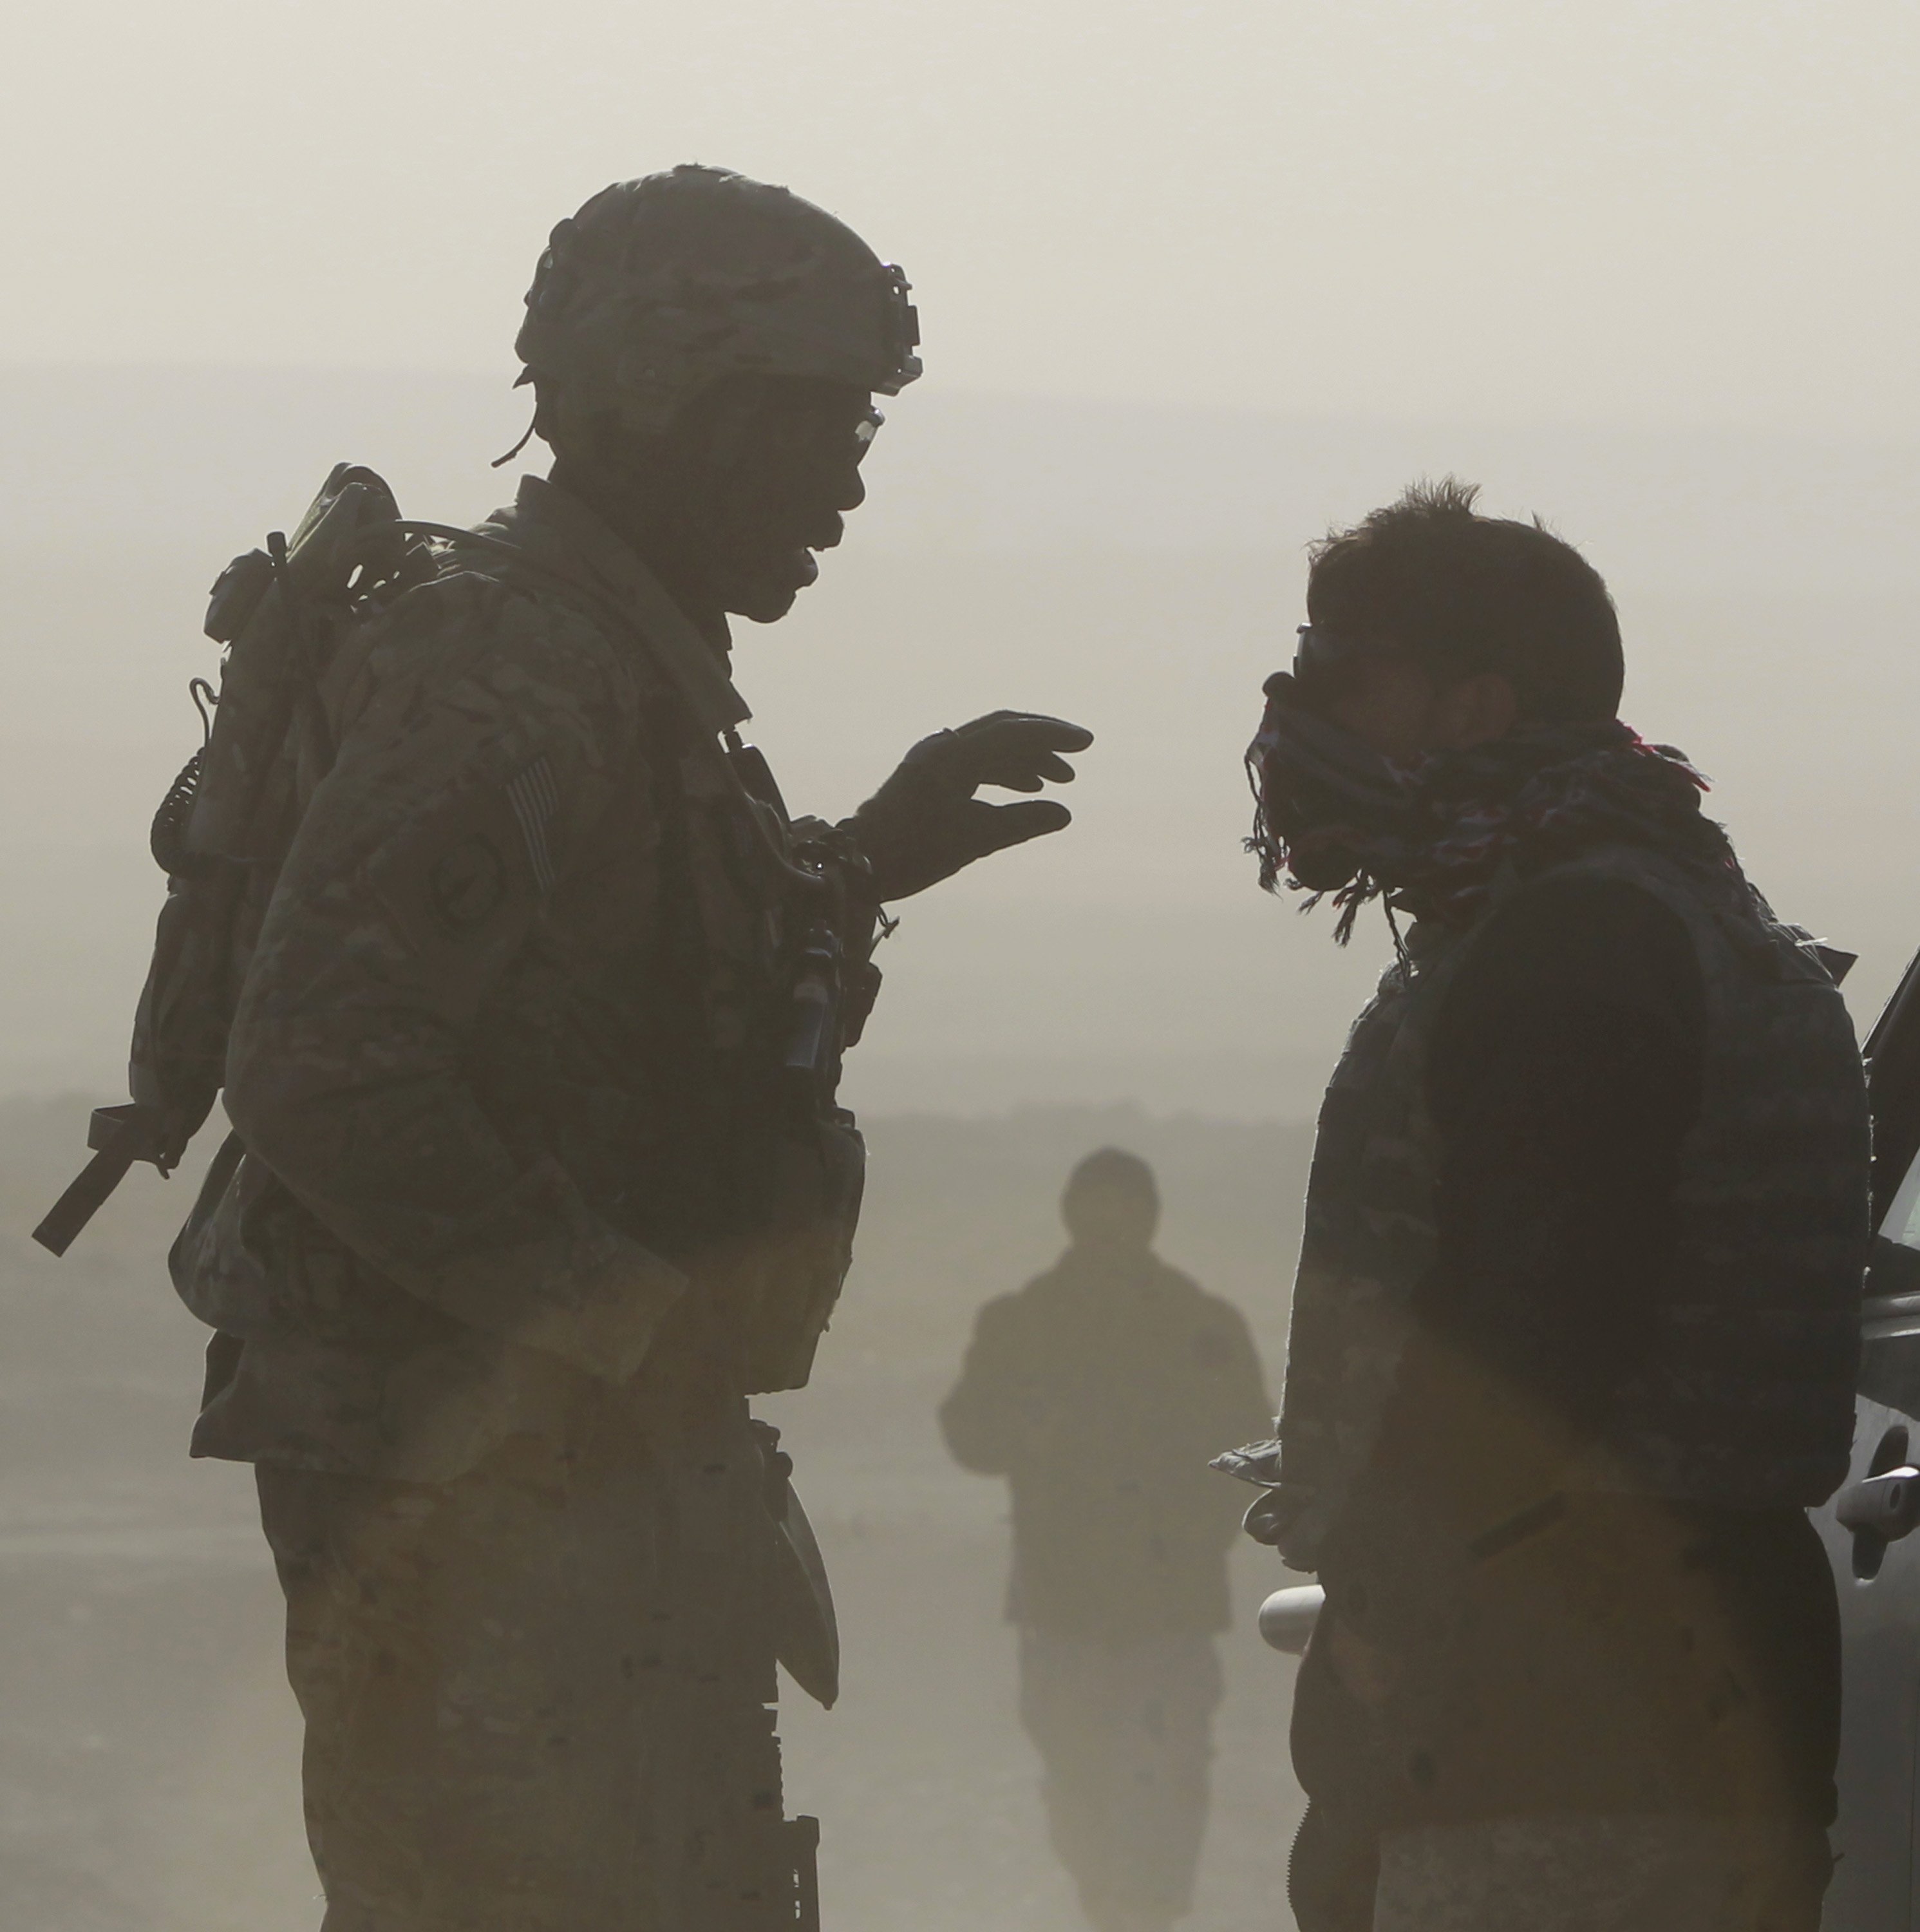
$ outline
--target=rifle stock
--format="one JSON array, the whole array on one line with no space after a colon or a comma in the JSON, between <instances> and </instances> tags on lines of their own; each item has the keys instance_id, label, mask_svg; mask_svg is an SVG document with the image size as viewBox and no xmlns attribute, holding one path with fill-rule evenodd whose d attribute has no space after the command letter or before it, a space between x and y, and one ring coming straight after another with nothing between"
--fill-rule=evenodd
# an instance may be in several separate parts
<instances>
[{"instance_id":1,"label":"rifle stock","mask_svg":"<svg viewBox=\"0 0 1920 1932\"><path fill-rule=\"evenodd\" d=\"M33 1239L57 1257L61 1256L113 1192L134 1162L143 1160L158 1162L158 1120L151 1110L135 1104L94 1109L87 1140L94 1156L33 1231Z\"/></svg>"}]
</instances>

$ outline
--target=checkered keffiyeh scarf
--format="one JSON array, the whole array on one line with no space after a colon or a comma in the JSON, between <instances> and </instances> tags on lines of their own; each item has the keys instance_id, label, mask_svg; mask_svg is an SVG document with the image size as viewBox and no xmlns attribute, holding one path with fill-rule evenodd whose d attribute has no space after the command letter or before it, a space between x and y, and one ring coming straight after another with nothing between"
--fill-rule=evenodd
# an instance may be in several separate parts
<instances>
[{"instance_id":1,"label":"checkered keffiyeh scarf","mask_svg":"<svg viewBox=\"0 0 1920 1932\"><path fill-rule=\"evenodd\" d=\"M1360 908L1376 898L1451 926L1466 926L1483 910L1496 875L1508 863L1523 875L1606 844L1646 846L1737 883L1739 866L1724 831L1700 810L1708 782L1676 748L1649 743L1618 720L1530 727L1471 750L1430 754L1413 767L1394 766L1296 705L1272 700L1247 759L1257 803L1251 849L1260 857L1263 886L1273 890L1284 873L1289 888L1310 892L1309 907L1330 892L1340 914L1335 937L1345 944Z\"/></svg>"}]
</instances>

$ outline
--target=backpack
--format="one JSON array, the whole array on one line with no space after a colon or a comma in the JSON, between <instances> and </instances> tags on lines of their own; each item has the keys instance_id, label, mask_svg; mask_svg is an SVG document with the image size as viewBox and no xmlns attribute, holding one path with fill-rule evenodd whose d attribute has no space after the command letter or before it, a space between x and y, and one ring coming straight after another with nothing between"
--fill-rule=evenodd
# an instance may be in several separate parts
<instances>
[{"instance_id":1,"label":"backpack","mask_svg":"<svg viewBox=\"0 0 1920 1932\"><path fill-rule=\"evenodd\" d=\"M418 538L438 526L403 523L391 489L372 470L342 463L334 468L289 540L280 531L229 565L213 586L205 633L223 647L218 690L198 677L189 686L203 719L203 741L169 788L152 820L150 849L169 880L148 974L136 1012L130 1061L130 1102L94 1110L87 1139L94 1157L34 1231L34 1240L61 1256L137 1161L169 1174L212 1110L223 1084L227 1040L240 990L247 912L262 908L292 839L290 776L301 752L331 765L333 752L317 683L341 637L375 605L434 572L430 549Z\"/></svg>"}]
</instances>

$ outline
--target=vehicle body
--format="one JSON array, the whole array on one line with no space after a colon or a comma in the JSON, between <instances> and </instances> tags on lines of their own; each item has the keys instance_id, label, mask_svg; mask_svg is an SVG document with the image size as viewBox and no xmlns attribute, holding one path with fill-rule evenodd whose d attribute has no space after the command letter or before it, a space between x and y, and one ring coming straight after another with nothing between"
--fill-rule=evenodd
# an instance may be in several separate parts
<instances>
[{"instance_id":1,"label":"vehicle body","mask_svg":"<svg viewBox=\"0 0 1920 1932\"><path fill-rule=\"evenodd\" d=\"M1814 1517L1833 1564L1839 1594L1845 1676L1835 1873L1823 1917L1826 1932L1920 1932L1920 1874L1914 1852L1920 1831L1920 1537L1911 1534L1920 1524L1920 958L1915 958L1874 1028L1866 1047L1874 1120L1874 1211L1877 1237L1867 1285L1853 1462L1845 1486ZM1317 1586L1302 1585L1275 1592L1262 1607L1260 1631L1272 1647L1296 1656L1304 1650L1324 1599Z\"/></svg>"},{"instance_id":2,"label":"vehicle body","mask_svg":"<svg viewBox=\"0 0 1920 1932\"><path fill-rule=\"evenodd\" d=\"M1920 1538L1910 1535L1920 1516L1920 958L1916 958L1874 1029L1867 1048L1874 1117L1874 1248L1867 1286L1853 1456L1847 1484L1816 1518L1834 1565L1839 1594L1845 1661L1839 1816L1834 1836L1838 1862L1823 1921L1829 1932L1912 1932L1920 1923L1914 1855L1920 1752Z\"/></svg>"}]
</instances>

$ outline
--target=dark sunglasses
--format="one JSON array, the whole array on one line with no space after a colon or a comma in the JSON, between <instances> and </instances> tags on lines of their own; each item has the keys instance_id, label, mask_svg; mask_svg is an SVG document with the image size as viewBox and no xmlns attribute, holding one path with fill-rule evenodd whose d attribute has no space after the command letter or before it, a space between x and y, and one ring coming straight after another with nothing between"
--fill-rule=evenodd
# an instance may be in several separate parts
<instances>
[{"instance_id":1,"label":"dark sunglasses","mask_svg":"<svg viewBox=\"0 0 1920 1932\"><path fill-rule=\"evenodd\" d=\"M1309 672L1322 676L1335 668L1352 664L1365 654L1365 647L1306 625L1297 627L1295 650L1291 669L1296 679Z\"/></svg>"},{"instance_id":2,"label":"dark sunglasses","mask_svg":"<svg viewBox=\"0 0 1920 1932\"><path fill-rule=\"evenodd\" d=\"M810 399L799 408L789 408L774 424L774 432L786 448L808 459L840 460L844 454L849 430L846 406L843 400L816 401ZM850 427L854 464L861 463L885 419L882 412L870 405Z\"/></svg>"}]
</instances>

